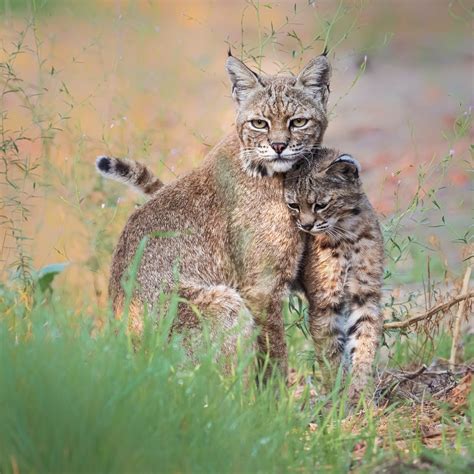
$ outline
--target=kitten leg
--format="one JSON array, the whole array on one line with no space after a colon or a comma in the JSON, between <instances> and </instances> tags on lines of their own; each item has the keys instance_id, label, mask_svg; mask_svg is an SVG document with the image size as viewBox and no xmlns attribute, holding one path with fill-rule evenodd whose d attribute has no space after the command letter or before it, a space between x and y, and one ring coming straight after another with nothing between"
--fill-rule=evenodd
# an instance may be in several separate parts
<instances>
[{"instance_id":1,"label":"kitten leg","mask_svg":"<svg viewBox=\"0 0 474 474\"><path fill-rule=\"evenodd\" d=\"M324 385L330 390L337 375L337 371L341 363L345 342L345 332L344 321L345 307L344 294L346 279L350 265L342 246L334 247L323 247L318 240L313 239L308 252L303 277L304 285L309 303L309 320L310 330L315 346L316 359L323 373Z\"/></svg>"},{"instance_id":2,"label":"kitten leg","mask_svg":"<svg viewBox=\"0 0 474 474\"><path fill-rule=\"evenodd\" d=\"M365 229L354 246L352 254L352 269L347 282L347 292L350 303L350 311L347 323L347 342L346 353L351 366L352 379L349 394L352 402L356 404L362 391L367 388L369 397L372 383L373 366L383 330L383 317L380 306L383 275L383 250L382 239L379 228L376 226L371 229Z\"/></svg>"},{"instance_id":3,"label":"kitten leg","mask_svg":"<svg viewBox=\"0 0 474 474\"><path fill-rule=\"evenodd\" d=\"M372 379L373 366L383 328L383 318L381 314L378 297L373 296L373 293L364 293L360 293L352 296L351 311L347 321L347 334L346 353L349 359L351 367L351 383L349 391L349 396L352 403L357 403L363 390L370 386Z\"/></svg>"}]
</instances>

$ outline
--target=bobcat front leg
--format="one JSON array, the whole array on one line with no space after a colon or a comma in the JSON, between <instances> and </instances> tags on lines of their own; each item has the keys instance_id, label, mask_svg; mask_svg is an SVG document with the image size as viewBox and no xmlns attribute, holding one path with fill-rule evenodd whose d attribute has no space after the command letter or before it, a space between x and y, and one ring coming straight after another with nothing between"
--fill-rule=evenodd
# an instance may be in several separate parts
<instances>
[{"instance_id":1,"label":"bobcat front leg","mask_svg":"<svg viewBox=\"0 0 474 474\"><path fill-rule=\"evenodd\" d=\"M347 291L350 308L346 324L347 341L346 346L346 354L351 366L351 385L349 389L350 400L353 404L357 403L362 392L367 389L371 389L373 370L373 366L383 330L383 317L380 306L383 276L383 247L375 240L371 239L360 239L352 254L352 267L347 284ZM373 234L377 235L378 229L374 229ZM370 396L370 390L366 393Z\"/></svg>"},{"instance_id":2,"label":"bobcat front leg","mask_svg":"<svg viewBox=\"0 0 474 474\"><path fill-rule=\"evenodd\" d=\"M343 249L333 248L321 248L316 240L311 240L307 256L303 279L305 289L309 304L309 319L310 331L315 347L316 360L321 368L324 386L327 390L331 388L335 380L337 372L342 360L346 338L345 338L344 315L346 309L344 293L347 274L350 266L348 260L344 254Z\"/></svg>"},{"instance_id":3,"label":"bobcat front leg","mask_svg":"<svg viewBox=\"0 0 474 474\"><path fill-rule=\"evenodd\" d=\"M358 403L361 393L371 385L373 368L376 353L380 340L383 328L383 318L381 314L378 297L371 293L360 293L356 295L351 295L351 310L346 323L346 331L347 335L346 350L351 366L351 384L349 390L349 398L352 404Z\"/></svg>"}]
</instances>

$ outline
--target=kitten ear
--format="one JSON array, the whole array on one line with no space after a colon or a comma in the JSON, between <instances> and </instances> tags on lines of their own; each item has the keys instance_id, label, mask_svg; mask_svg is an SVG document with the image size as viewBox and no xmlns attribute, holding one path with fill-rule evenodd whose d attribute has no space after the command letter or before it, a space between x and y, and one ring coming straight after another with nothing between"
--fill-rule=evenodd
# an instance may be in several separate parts
<instances>
[{"instance_id":1,"label":"kitten ear","mask_svg":"<svg viewBox=\"0 0 474 474\"><path fill-rule=\"evenodd\" d=\"M351 156L346 154L343 154L330 164L326 171L327 173L340 179L353 181L358 180L361 167L358 161Z\"/></svg>"},{"instance_id":2,"label":"kitten ear","mask_svg":"<svg viewBox=\"0 0 474 474\"><path fill-rule=\"evenodd\" d=\"M226 68L232 83L232 96L237 103L241 103L243 101L255 90L263 86L259 76L245 65L242 61L232 56L229 50L229 55L226 62Z\"/></svg>"},{"instance_id":3,"label":"kitten ear","mask_svg":"<svg viewBox=\"0 0 474 474\"><path fill-rule=\"evenodd\" d=\"M329 82L331 74L331 66L325 53L312 59L308 63L297 76L296 87L301 87L306 89L318 100L326 107L330 90L329 89Z\"/></svg>"}]
</instances>

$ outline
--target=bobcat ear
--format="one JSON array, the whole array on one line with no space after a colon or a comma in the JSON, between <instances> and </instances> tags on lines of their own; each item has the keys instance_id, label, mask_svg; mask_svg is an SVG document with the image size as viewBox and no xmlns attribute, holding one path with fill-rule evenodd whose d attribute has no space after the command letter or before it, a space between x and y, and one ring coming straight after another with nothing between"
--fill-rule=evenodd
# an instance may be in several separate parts
<instances>
[{"instance_id":1,"label":"bobcat ear","mask_svg":"<svg viewBox=\"0 0 474 474\"><path fill-rule=\"evenodd\" d=\"M316 57L309 61L299 74L296 83L296 87L301 87L306 89L318 100L326 107L330 90L329 89L329 82L331 74L331 67L325 51L322 55Z\"/></svg>"},{"instance_id":2,"label":"bobcat ear","mask_svg":"<svg viewBox=\"0 0 474 474\"><path fill-rule=\"evenodd\" d=\"M346 154L343 154L330 164L326 171L327 173L340 179L353 181L358 180L361 167L358 161L351 156Z\"/></svg>"},{"instance_id":3,"label":"bobcat ear","mask_svg":"<svg viewBox=\"0 0 474 474\"><path fill-rule=\"evenodd\" d=\"M232 96L237 103L243 102L252 92L261 87L263 87L260 77L255 72L250 69L241 61L231 55L229 50L229 54L226 63L226 68L232 84Z\"/></svg>"}]
</instances>

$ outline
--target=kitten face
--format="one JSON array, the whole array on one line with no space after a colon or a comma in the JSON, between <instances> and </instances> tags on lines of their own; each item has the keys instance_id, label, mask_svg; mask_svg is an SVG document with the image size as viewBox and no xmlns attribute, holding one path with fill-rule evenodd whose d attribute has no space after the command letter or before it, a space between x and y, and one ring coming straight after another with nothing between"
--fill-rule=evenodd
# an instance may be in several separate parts
<instances>
[{"instance_id":1,"label":"kitten face","mask_svg":"<svg viewBox=\"0 0 474 474\"><path fill-rule=\"evenodd\" d=\"M290 170L302 157L310 155L319 145L327 126L326 109L329 87L330 66L325 56L320 56L312 60L297 77L289 76L270 76L258 75L249 69L240 61L230 55L227 62L227 67L233 86L233 96L237 104L236 124L241 143L241 157L245 169L254 176L270 176L276 173L284 173Z\"/></svg>"},{"instance_id":2,"label":"kitten face","mask_svg":"<svg viewBox=\"0 0 474 474\"><path fill-rule=\"evenodd\" d=\"M313 160L305 161L302 165L291 171L285 177L285 200L299 228L304 231L314 235L321 233L325 233L334 237L342 237L346 227L361 213L360 204L364 195L361 189L361 185L358 175L360 167L356 160L348 155L341 155L333 150L322 149L314 156Z\"/></svg>"}]
</instances>

